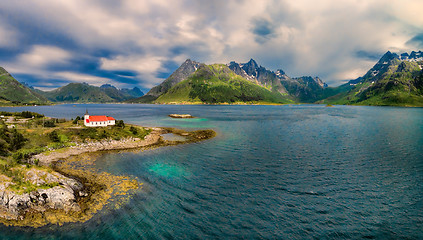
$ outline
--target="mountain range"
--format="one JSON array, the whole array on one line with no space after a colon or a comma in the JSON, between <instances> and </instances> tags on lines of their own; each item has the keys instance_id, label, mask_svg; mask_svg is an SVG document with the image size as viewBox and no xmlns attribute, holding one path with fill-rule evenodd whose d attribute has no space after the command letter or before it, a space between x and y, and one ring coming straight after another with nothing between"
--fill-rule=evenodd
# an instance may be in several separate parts
<instances>
[{"instance_id":1,"label":"mountain range","mask_svg":"<svg viewBox=\"0 0 423 240\"><path fill-rule=\"evenodd\" d=\"M352 87L349 91L343 92L321 101L322 103L360 105L378 105L401 106L423 106L423 52L419 51L417 52L413 51L411 54L405 53L399 55L388 51L381 58L364 76L348 82L344 87L348 85Z\"/></svg>"},{"instance_id":2,"label":"mountain range","mask_svg":"<svg viewBox=\"0 0 423 240\"><path fill-rule=\"evenodd\" d=\"M254 103L258 104L279 103L311 103L367 105L423 106L423 55L422 51L399 54L388 52L363 76L337 87L329 87L318 77L305 76L301 77L290 77L281 69L274 71L269 70L262 66L252 59L245 63L238 63L233 61L227 64L214 64L208 65L188 59L165 80L160 84L154 87L145 96L138 87L131 89L118 89L110 84L106 84L99 87L92 86L85 83L72 83L54 90L46 92L31 88L17 81L4 69L0 67L0 104L4 105L13 104L44 104L52 102L74 102L78 103L95 102L99 103L116 102L145 103L206 103L210 104L219 103Z\"/></svg>"},{"instance_id":3,"label":"mountain range","mask_svg":"<svg viewBox=\"0 0 423 240\"><path fill-rule=\"evenodd\" d=\"M140 103L179 103L183 102L208 103L233 103L240 102L263 103L277 103L314 102L321 99L329 93L335 92L330 88L318 77L308 77L292 78L286 75L284 71L280 69L275 72L257 64L255 60L251 59L246 63L237 63L233 61L228 64L216 64L208 65L187 59L171 76L159 85L151 89L147 94L140 98L131 100L129 102Z\"/></svg>"},{"instance_id":4,"label":"mountain range","mask_svg":"<svg viewBox=\"0 0 423 240\"><path fill-rule=\"evenodd\" d=\"M110 84L106 84L99 87L93 86L86 83L70 83L67 85L51 91L39 91L40 94L44 96L49 100L53 102L66 102L85 103L89 102L94 103L104 103L119 102L139 97L143 95L142 91L139 88L135 87L132 89L118 89Z\"/></svg>"},{"instance_id":5,"label":"mountain range","mask_svg":"<svg viewBox=\"0 0 423 240\"><path fill-rule=\"evenodd\" d=\"M0 106L11 105L24 105L47 104L54 102L85 103L90 102L97 103L120 102L136 98L143 96L143 92L139 88L135 87L131 89L119 89L109 84L105 84L100 87L93 86L85 83L70 83L67 85L51 91L42 91L29 86L27 84L18 82L12 75L7 72L4 68L0 67Z\"/></svg>"}]
</instances>

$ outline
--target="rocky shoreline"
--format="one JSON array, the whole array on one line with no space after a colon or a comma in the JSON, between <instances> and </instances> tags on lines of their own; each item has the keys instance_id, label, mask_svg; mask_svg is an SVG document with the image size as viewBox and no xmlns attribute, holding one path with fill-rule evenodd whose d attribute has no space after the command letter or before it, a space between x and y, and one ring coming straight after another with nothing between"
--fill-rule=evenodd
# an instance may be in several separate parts
<instances>
[{"instance_id":1,"label":"rocky shoreline","mask_svg":"<svg viewBox=\"0 0 423 240\"><path fill-rule=\"evenodd\" d=\"M87 167L94 161L92 154L104 151L136 149L145 149L156 147L190 143L200 141L214 137L216 132L209 130L203 130L191 132L169 128L150 128L151 132L144 139L134 138L127 138L119 140L111 140L95 141L78 144L74 146L32 156L29 162L38 164L42 166L25 171L25 165L21 166L25 181L36 188L30 192L11 191L12 180L4 175L0 175L0 221L6 225L39 227L48 224L62 224L68 222L85 221L91 218L93 214L102 208L113 195L126 195L128 191L139 188L141 184L134 179L103 173L99 173ZM186 137L186 141L165 141L160 135L171 133Z\"/></svg>"},{"instance_id":2,"label":"rocky shoreline","mask_svg":"<svg viewBox=\"0 0 423 240\"><path fill-rule=\"evenodd\" d=\"M47 184L57 184L57 186L45 189L41 188L35 190L29 193L19 193L7 188L12 184L12 179L2 175L0 186L0 216L5 219L10 220L23 220L25 213L30 210L43 212L49 209L61 209L66 212L73 211L80 211L81 209L76 200L76 195L80 196L84 196L83 185L79 182L71 178L66 177L59 173L55 172L48 172L36 169L31 169L25 173L25 180L26 180L40 187Z\"/></svg>"},{"instance_id":3,"label":"rocky shoreline","mask_svg":"<svg viewBox=\"0 0 423 240\"><path fill-rule=\"evenodd\" d=\"M140 148L156 144L160 142L160 135L167 133L166 129L156 128L152 128L150 133L144 139L134 138L128 138L117 140L108 139L100 141L92 141L75 145L68 148L40 154L32 156L30 160L31 164L38 160L39 165L48 166L52 163L58 160L85 153L100 151L115 150L123 150L127 149Z\"/></svg>"}]
</instances>

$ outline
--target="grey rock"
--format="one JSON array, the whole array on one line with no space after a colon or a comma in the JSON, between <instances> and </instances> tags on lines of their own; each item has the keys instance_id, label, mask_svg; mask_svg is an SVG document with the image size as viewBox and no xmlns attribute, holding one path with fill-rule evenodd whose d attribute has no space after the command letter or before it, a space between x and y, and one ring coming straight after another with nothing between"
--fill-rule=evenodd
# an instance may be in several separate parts
<instances>
[{"instance_id":1,"label":"grey rock","mask_svg":"<svg viewBox=\"0 0 423 240\"><path fill-rule=\"evenodd\" d=\"M17 220L22 218L24 213L31 210L40 211L45 211L48 209L52 209L68 211L80 211L81 209L77 201L76 196L88 196L85 192L80 193L84 186L74 179L68 178L56 172L48 172L33 168L25 172L25 180L30 181L32 184L40 186L44 184L58 183L60 185L46 189L40 188L30 193L17 193L8 188L12 184L11 179L4 176L0 177L2 181L0 184L0 217Z\"/></svg>"}]
</instances>

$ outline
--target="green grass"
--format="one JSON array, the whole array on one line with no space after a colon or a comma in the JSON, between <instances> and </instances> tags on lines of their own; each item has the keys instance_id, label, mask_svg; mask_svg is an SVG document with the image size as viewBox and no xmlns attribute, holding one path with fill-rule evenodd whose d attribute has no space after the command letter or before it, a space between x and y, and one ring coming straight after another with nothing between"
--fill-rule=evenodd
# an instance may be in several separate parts
<instances>
[{"instance_id":1,"label":"green grass","mask_svg":"<svg viewBox=\"0 0 423 240\"><path fill-rule=\"evenodd\" d=\"M47 189L52 188L56 186L59 186L59 183L57 182L43 184L39 185L33 184L29 181L22 181L16 180L12 182L15 183L10 185L9 184L9 189L19 194L28 193L30 193L37 190L38 189ZM15 178L13 179L17 179L19 178Z\"/></svg>"}]
</instances>

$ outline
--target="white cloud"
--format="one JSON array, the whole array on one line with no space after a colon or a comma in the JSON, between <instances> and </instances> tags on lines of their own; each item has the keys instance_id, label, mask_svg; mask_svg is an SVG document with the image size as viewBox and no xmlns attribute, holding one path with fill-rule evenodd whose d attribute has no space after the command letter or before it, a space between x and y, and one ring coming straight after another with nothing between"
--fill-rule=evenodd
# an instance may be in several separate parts
<instances>
[{"instance_id":1,"label":"white cloud","mask_svg":"<svg viewBox=\"0 0 423 240\"><path fill-rule=\"evenodd\" d=\"M58 79L65 80L71 82L77 82L81 83L83 82L87 83L91 85L98 86L109 83L117 85L116 84L113 80L106 78L94 76L86 74L84 74L73 72L57 72L50 78L54 79Z\"/></svg>"},{"instance_id":2,"label":"white cloud","mask_svg":"<svg viewBox=\"0 0 423 240\"><path fill-rule=\"evenodd\" d=\"M110 59L104 58L100 58L100 65L101 69L108 70L129 70L136 71L139 73L154 73L163 70L162 63L165 59L159 56L141 56L143 57L135 56L125 56L121 55Z\"/></svg>"},{"instance_id":3,"label":"white cloud","mask_svg":"<svg viewBox=\"0 0 423 240\"><path fill-rule=\"evenodd\" d=\"M10 73L15 74L28 74L36 76L43 78L49 79L51 75L55 73L47 68L54 65L66 64L72 56L72 54L64 50L57 47L51 46L39 45L35 45L28 52L18 55L14 61L8 60L0 63L0 65L5 67Z\"/></svg>"},{"instance_id":4,"label":"white cloud","mask_svg":"<svg viewBox=\"0 0 423 240\"><path fill-rule=\"evenodd\" d=\"M70 53L60 48L52 46L34 45L30 52L22 54L18 57L18 63L24 65L34 67L45 67L49 65L56 64L62 64L67 62L71 57Z\"/></svg>"},{"instance_id":5,"label":"white cloud","mask_svg":"<svg viewBox=\"0 0 423 240\"><path fill-rule=\"evenodd\" d=\"M339 1L325 0L314 2L307 0L286 1L276 0L234 0L192 1L186 0L164 1L127 0L117 1L89 1L79 0L67 1L47 0L41 1L23 0L18 2L7 1L0 6L7 11L26 19L41 27L70 39L81 49L106 49L113 54L98 57L100 68L104 70L128 70L137 72L140 83L143 87L151 87L164 80L157 77L157 73L174 69L164 69L164 63L170 61L181 63L187 58L208 63L236 61L246 61L254 57L259 63L274 70L281 68L292 76L311 75L318 75L328 82L334 83L363 75L374 63L365 59L357 57L356 51L365 51L382 54L388 50L399 51L414 51L406 43L414 36L423 32L423 16L418 10L423 9L423 0L388 1L384 0L343 0ZM19 66L12 66L22 72L35 72L51 63L65 63L74 56L68 51L50 46L35 45L31 51L18 57ZM262 19L263 28L269 25L264 32L254 25L254 19ZM0 36L5 31L11 30L0 26ZM267 37L260 38L259 33L268 33ZM0 46L10 41L1 39Z\"/></svg>"},{"instance_id":6,"label":"white cloud","mask_svg":"<svg viewBox=\"0 0 423 240\"><path fill-rule=\"evenodd\" d=\"M85 82L95 86L100 86L103 84L110 83L120 87L121 84L111 79L91 75L87 74L69 71L60 71L50 70L49 67L67 63L72 57L71 53L58 47L41 45L35 45L29 52L19 55L14 62L6 62L0 63L1 66L5 66L8 71L14 74L26 74L45 80L39 83L44 87L51 88L57 88L57 83L53 82L56 80L60 80L67 83L72 82Z\"/></svg>"},{"instance_id":7,"label":"white cloud","mask_svg":"<svg viewBox=\"0 0 423 240\"><path fill-rule=\"evenodd\" d=\"M3 25L0 24L0 47L16 47L17 43L16 38L17 40L19 33L14 30L12 30L9 26Z\"/></svg>"}]
</instances>

